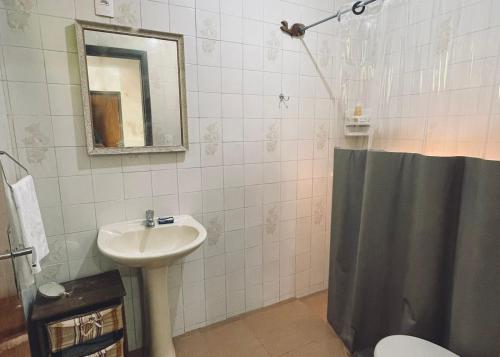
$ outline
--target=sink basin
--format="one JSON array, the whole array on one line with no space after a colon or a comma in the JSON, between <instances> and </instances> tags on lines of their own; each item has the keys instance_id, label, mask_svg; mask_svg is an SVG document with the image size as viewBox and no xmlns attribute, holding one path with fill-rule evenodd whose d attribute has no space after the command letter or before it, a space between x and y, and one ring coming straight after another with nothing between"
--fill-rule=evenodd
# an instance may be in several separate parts
<instances>
[{"instance_id":1,"label":"sink basin","mask_svg":"<svg viewBox=\"0 0 500 357\"><path fill-rule=\"evenodd\" d=\"M117 263L131 267L142 268L144 297L146 303L144 316L147 317L148 325L146 329L145 339L148 343L146 355L153 357L175 357L175 350L173 345L170 321L170 311L168 299L168 266L178 259L194 251L206 240L207 234L206 229L192 217L187 215L174 217L174 224L158 225L152 228L147 228L142 220L137 220L107 225L99 229L97 244L100 252Z\"/></svg>"},{"instance_id":2,"label":"sink basin","mask_svg":"<svg viewBox=\"0 0 500 357\"><path fill-rule=\"evenodd\" d=\"M206 240L207 232L203 226L190 216L175 216L173 224L157 225L153 228L146 228L143 220L137 220L103 226L99 231L97 243L101 253L120 264L132 267L158 267L171 264L173 261L190 253L200 246Z\"/></svg>"}]
</instances>

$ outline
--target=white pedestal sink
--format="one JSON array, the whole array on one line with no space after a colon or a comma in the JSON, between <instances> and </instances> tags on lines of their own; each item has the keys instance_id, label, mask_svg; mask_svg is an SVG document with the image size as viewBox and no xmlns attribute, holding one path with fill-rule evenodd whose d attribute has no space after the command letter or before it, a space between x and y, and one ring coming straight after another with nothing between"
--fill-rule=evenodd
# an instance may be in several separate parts
<instances>
[{"instance_id":1,"label":"white pedestal sink","mask_svg":"<svg viewBox=\"0 0 500 357\"><path fill-rule=\"evenodd\" d=\"M207 232L203 226L190 216L174 216L174 224L158 225L152 228L147 228L142 220L138 220L107 225L100 228L97 242L100 252L120 264L132 267L142 268L143 274L144 295L148 307L149 315L146 319L149 323L149 339L150 343L148 357L175 357L175 352L172 340L167 285L168 266L174 261L190 253L199 247L206 240Z\"/></svg>"}]
</instances>

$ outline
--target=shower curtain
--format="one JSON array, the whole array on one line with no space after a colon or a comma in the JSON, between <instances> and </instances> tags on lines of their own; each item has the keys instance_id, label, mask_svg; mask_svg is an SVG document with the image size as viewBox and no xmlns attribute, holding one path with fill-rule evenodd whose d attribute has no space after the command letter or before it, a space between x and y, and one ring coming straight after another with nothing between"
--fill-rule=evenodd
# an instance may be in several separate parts
<instances>
[{"instance_id":1,"label":"shower curtain","mask_svg":"<svg viewBox=\"0 0 500 357\"><path fill-rule=\"evenodd\" d=\"M334 174L328 308L328 321L356 357L372 356L374 347L379 340L389 335L404 334L416 336L438 344L464 357L498 357L500 353L500 162L461 157L431 157L415 154L336 149L334 154L335 166Z\"/></svg>"}]
</instances>

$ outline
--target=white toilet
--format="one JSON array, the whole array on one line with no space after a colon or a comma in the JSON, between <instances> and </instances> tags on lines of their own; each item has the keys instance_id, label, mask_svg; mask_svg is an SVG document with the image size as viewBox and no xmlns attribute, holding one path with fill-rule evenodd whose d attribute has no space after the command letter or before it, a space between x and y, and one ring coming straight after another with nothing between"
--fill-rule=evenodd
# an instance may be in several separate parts
<instances>
[{"instance_id":1,"label":"white toilet","mask_svg":"<svg viewBox=\"0 0 500 357\"><path fill-rule=\"evenodd\" d=\"M374 357L459 357L459 356L435 344L419 338L403 335L393 335L395 336L390 336L383 339L375 346Z\"/></svg>"}]
</instances>

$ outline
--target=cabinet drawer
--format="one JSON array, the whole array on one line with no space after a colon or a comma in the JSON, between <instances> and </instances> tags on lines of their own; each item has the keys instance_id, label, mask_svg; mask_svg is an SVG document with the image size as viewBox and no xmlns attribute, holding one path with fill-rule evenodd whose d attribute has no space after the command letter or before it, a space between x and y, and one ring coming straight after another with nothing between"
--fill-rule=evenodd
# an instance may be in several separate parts
<instances>
[{"instance_id":1,"label":"cabinet drawer","mask_svg":"<svg viewBox=\"0 0 500 357\"><path fill-rule=\"evenodd\" d=\"M124 357L123 339L120 339L120 340L113 344L99 351L89 355L84 356L86 357Z\"/></svg>"},{"instance_id":2,"label":"cabinet drawer","mask_svg":"<svg viewBox=\"0 0 500 357\"><path fill-rule=\"evenodd\" d=\"M123 329L123 325L122 304L112 307L77 316L47 324L47 333L51 352L56 352L82 343L90 341L98 337Z\"/></svg>"}]
</instances>

